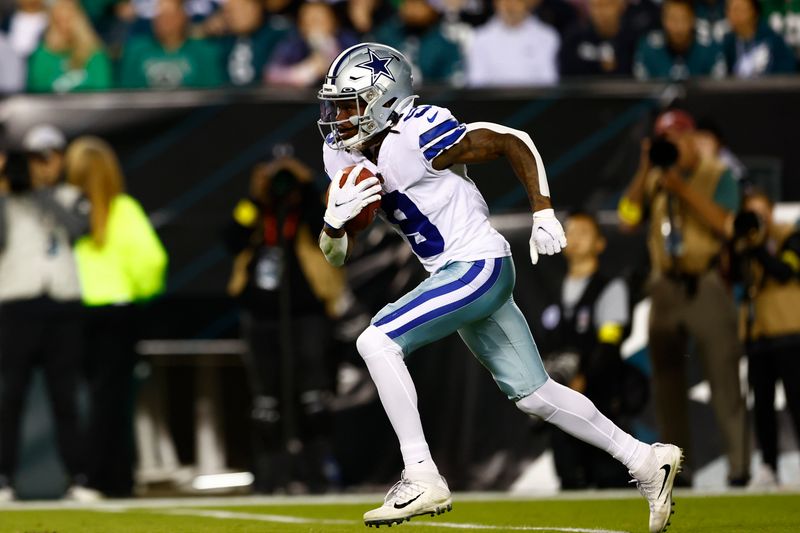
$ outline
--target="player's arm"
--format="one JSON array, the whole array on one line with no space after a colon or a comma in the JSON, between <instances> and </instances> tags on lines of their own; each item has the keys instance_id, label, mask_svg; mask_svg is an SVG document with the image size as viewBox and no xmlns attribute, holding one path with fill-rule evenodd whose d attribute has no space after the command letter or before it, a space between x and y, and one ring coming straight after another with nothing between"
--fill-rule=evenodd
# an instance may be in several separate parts
<instances>
[{"instance_id":1,"label":"player's arm","mask_svg":"<svg viewBox=\"0 0 800 533\"><path fill-rule=\"evenodd\" d=\"M539 254L554 255L567 245L563 230L553 211L547 179L542 159L531 138L526 132L487 122L467 124L467 133L459 142L436 157L432 162L433 169L443 170L455 164L466 164L486 162L505 156L517 177L525 188L533 214L533 228L530 243L531 263L537 264Z\"/></svg>"},{"instance_id":2,"label":"player's arm","mask_svg":"<svg viewBox=\"0 0 800 533\"><path fill-rule=\"evenodd\" d=\"M525 132L486 122L467 124L467 133L457 144L442 153L431 162L435 170L443 170L455 164L468 164L492 161L504 156L508 160L514 172L525 188L533 212L552 208L547 180L542 160L529 135Z\"/></svg>"}]
</instances>

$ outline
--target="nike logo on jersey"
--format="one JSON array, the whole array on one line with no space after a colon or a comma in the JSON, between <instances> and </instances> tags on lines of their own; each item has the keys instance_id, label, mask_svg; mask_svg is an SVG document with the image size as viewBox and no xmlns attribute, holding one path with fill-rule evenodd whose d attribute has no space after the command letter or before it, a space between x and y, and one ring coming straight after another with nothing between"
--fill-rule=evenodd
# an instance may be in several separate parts
<instances>
[{"instance_id":1,"label":"nike logo on jersey","mask_svg":"<svg viewBox=\"0 0 800 533\"><path fill-rule=\"evenodd\" d=\"M356 81L364 77L364 75L360 76L350 76L350 80L355 81Z\"/></svg>"},{"instance_id":2,"label":"nike logo on jersey","mask_svg":"<svg viewBox=\"0 0 800 533\"><path fill-rule=\"evenodd\" d=\"M432 116L427 118L427 119L429 123L433 123L435 120L438 114L438 109Z\"/></svg>"},{"instance_id":3,"label":"nike logo on jersey","mask_svg":"<svg viewBox=\"0 0 800 533\"><path fill-rule=\"evenodd\" d=\"M665 476L662 485L661 489L657 498L660 498L661 494L662 494L669 476L671 470L671 466L669 464L665 464L660 468L665 471Z\"/></svg>"},{"instance_id":4,"label":"nike logo on jersey","mask_svg":"<svg viewBox=\"0 0 800 533\"><path fill-rule=\"evenodd\" d=\"M395 503L394 506L395 509L401 509L406 507L410 504L417 500L417 499L421 497L421 495L425 493L424 492L419 494L415 497L401 504L399 503Z\"/></svg>"}]
</instances>

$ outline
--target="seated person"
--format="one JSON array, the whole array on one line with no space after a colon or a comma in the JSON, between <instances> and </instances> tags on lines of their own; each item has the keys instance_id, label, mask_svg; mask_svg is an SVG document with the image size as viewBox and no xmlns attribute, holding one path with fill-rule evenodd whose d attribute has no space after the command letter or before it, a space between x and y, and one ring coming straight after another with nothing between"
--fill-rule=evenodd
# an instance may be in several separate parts
<instances>
[{"instance_id":1,"label":"seated person","mask_svg":"<svg viewBox=\"0 0 800 533\"><path fill-rule=\"evenodd\" d=\"M588 20L574 26L565 34L559 56L560 72L562 76L631 76L636 43L638 36L625 22L624 16L626 8L625 0L588 0Z\"/></svg>"},{"instance_id":2,"label":"seated person","mask_svg":"<svg viewBox=\"0 0 800 533\"><path fill-rule=\"evenodd\" d=\"M725 76L726 66L721 49L716 43L702 44L696 37L694 5L691 0L665 0L662 6L662 22L663 30L657 30L650 33L639 43L635 57L634 74L639 79L659 79L682 80L698 76L712 76L718 78Z\"/></svg>"},{"instance_id":3,"label":"seated person","mask_svg":"<svg viewBox=\"0 0 800 533\"><path fill-rule=\"evenodd\" d=\"M120 86L127 88L152 88L169 89L181 87L213 87L222 85L223 77L218 49L213 43L199 39L193 39L188 36L188 16L181 0L159 0L158 11L152 22L152 36L140 36L132 38L125 48L122 58L120 70Z\"/></svg>"},{"instance_id":4,"label":"seated person","mask_svg":"<svg viewBox=\"0 0 800 533\"><path fill-rule=\"evenodd\" d=\"M460 72L461 54L458 45L445 37L441 28L439 15L426 0L404 0L400 5L396 15L378 28L374 34L375 40L398 49L415 65L415 82L438 83L447 82Z\"/></svg>"},{"instance_id":5,"label":"seated person","mask_svg":"<svg viewBox=\"0 0 800 533\"><path fill-rule=\"evenodd\" d=\"M761 19L761 6L758 0L728 0L726 15L732 30L724 37L723 48L728 69L736 78L752 78L764 75L792 73L796 71L796 61L793 53L782 37L769 27L767 23Z\"/></svg>"},{"instance_id":6,"label":"seated person","mask_svg":"<svg viewBox=\"0 0 800 533\"><path fill-rule=\"evenodd\" d=\"M298 12L297 30L286 37L277 45L268 65L265 75L266 84L303 87L310 86L322 80L332 60L342 51L350 46L357 44L358 40L354 33L341 29L337 17L330 4L320 1L312 1L302 5Z\"/></svg>"},{"instance_id":7,"label":"seated person","mask_svg":"<svg viewBox=\"0 0 800 533\"><path fill-rule=\"evenodd\" d=\"M55 0L51 7L48 28L41 43L28 59L28 68L27 89L32 92L66 92L109 89L112 83L111 65L100 40L82 9L76 0Z\"/></svg>"},{"instance_id":8,"label":"seated person","mask_svg":"<svg viewBox=\"0 0 800 533\"><path fill-rule=\"evenodd\" d=\"M557 57L560 44L560 38L556 30L531 13L540 2L536 0L495 0L495 15L488 23L476 29L467 57L467 81L470 86L523 86L552 84L558 81Z\"/></svg>"}]
</instances>

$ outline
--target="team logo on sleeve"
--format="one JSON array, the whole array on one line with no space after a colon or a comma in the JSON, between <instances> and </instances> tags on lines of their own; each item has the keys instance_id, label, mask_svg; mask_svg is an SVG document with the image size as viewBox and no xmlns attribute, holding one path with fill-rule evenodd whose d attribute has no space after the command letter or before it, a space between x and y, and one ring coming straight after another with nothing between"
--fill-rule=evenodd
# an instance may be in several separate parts
<instances>
[{"instance_id":1,"label":"team logo on sleeve","mask_svg":"<svg viewBox=\"0 0 800 533\"><path fill-rule=\"evenodd\" d=\"M379 57L372 49L367 49L369 56L369 60L355 66L371 70L371 84L375 84L378 79L382 76L386 76L391 81L396 81L388 66L396 57L392 56L383 58Z\"/></svg>"}]
</instances>

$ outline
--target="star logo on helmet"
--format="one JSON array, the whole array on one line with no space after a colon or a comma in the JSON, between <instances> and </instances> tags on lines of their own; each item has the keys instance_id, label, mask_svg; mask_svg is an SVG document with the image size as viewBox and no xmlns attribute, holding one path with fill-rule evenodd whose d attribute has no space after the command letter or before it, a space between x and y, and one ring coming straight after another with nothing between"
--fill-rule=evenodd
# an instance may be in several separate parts
<instances>
[{"instance_id":1,"label":"star logo on helmet","mask_svg":"<svg viewBox=\"0 0 800 533\"><path fill-rule=\"evenodd\" d=\"M392 56L384 58L379 57L373 50L368 48L369 60L355 66L371 70L371 82L372 84L376 83L380 76L385 76L392 81L396 81L388 66L396 57Z\"/></svg>"}]
</instances>

